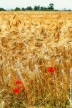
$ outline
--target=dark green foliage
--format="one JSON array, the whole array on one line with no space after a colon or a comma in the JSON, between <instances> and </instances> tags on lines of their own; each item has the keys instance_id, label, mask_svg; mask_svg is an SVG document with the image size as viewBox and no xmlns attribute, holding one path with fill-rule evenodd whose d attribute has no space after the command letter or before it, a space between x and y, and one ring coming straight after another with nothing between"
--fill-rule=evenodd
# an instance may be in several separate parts
<instances>
[{"instance_id":1,"label":"dark green foliage","mask_svg":"<svg viewBox=\"0 0 72 108\"><path fill-rule=\"evenodd\" d=\"M20 9L23 11L25 11L25 8Z\"/></svg>"},{"instance_id":2,"label":"dark green foliage","mask_svg":"<svg viewBox=\"0 0 72 108\"><path fill-rule=\"evenodd\" d=\"M38 10L38 6L34 6L34 10Z\"/></svg>"},{"instance_id":3,"label":"dark green foliage","mask_svg":"<svg viewBox=\"0 0 72 108\"><path fill-rule=\"evenodd\" d=\"M48 10L54 10L54 4L52 3L50 3L48 7Z\"/></svg>"},{"instance_id":4,"label":"dark green foliage","mask_svg":"<svg viewBox=\"0 0 72 108\"><path fill-rule=\"evenodd\" d=\"M0 8L0 11L7 11L3 8Z\"/></svg>"},{"instance_id":5,"label":"dark green foliage","mask_svg":"<svg viewBox=\"0 0 72 108\"><path fill-rule=\"evenodd\" d=\"M17 7L13 10L18 11L20 11L20 9L21 8Z\"/></svg>"},{"instance_id":6,"label":"dark green foliage","mask_svg":"<svg viewBox=\"0 0 72 108\"><path fill-rule=\"evenodd\" d=\"M28 10L33 10L31 6L29 6L25 9Z\"/></svg>"},{"instance_id":7,"label":"dark green foliage","mask_svg":"<svg viewBox=\"0 0 72 108\"><path fill-rule=\"evenodd\" d=\"M18 7L14 8L16 9L11 9L11 11L24 11L29 10L27 11L31 10L29 11L59 11L61 10L56 9L56 10L54 8L54 4L52 3L50 3L48 7L40 6L41 5L36 6L35 5L33 9L31 6L25 7L27 8L22 7L21 9ZM72 11L71 9L67 9L65 7L62 11ZM2 8L0 8L0 11L8 11Z\"/></svg>"}]
</instances>

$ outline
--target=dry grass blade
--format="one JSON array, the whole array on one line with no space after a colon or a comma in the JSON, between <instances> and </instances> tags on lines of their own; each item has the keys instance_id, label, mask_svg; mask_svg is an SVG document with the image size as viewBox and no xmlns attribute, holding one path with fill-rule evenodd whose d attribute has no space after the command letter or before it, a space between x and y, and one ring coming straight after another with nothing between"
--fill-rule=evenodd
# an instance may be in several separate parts
<instances>
[{"instance_id":1,"label":"dry grass blade","mask_svg":"<svg viewBox=\"0 0 72 108\"><path fill-rule=\"evenodd\" d=\"M1 103L1 108L5 108L5 102L3 100Z\"/></svg>"}]
</instances>

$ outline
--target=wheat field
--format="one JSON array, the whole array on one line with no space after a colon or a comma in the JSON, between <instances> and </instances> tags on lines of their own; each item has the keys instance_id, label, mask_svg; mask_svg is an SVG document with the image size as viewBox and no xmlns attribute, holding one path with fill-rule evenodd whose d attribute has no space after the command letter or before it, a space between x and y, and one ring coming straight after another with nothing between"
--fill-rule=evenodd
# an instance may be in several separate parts
<instances>
[{"instance_id":1,"label":"wheat field","mask_svg":"<svg viewBox=\"0 0 72 108\"><path fill-rule=\"evenodd\" d=\"M9 12L5 11L7 12L0 12L0 108L69 108L69 102L70 98L69 94L70 90L70 72L72 72L72 12L21 12ZM13 91L14 87L16 87L15 81L17 80L20 79L24 85L25 89L22 89L21 93L18 95L19 94L14 94ZM53 67L55 70L54 74L47 71L47 67Z\"/></svg>"}]
</instances>

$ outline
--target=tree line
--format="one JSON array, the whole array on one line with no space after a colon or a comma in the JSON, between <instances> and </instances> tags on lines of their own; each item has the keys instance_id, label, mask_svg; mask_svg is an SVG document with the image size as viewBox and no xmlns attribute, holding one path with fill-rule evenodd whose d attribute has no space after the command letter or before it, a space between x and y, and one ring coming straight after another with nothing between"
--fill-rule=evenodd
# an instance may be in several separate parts
<instances>
[{"instance_id":1,"label":"tree line","mask_svg":"<svg viewBox=\"0 0 72 108\"><path fill-rule=\"evenodd\" d=\"M54 9L54 4L52 3L50 3L48 7L40 6L39 4L38 6L35 6L33 8L31 6L29 6L25 8L23 7L22 8L16 7L15 9L11 9L11 11L59 11ZM6 9L3 8L0 8L0 11L7 11ZM71 11L70 9L68 11ZM66 11L66 10L63 10ZM64 8L65 9L65 8Z\"/></svg>"},{"instance_id":2,"label":"tree line","mask_svg":"<svg viewBox=\"0 0 72 108\"><path fill-rule=\"evenodd\" d=\"M33 8L30 6L29 6L25 8L21 8L21 9L18 7L17 7L13 10L17 11L21 11L20 10L24 11L28 10L32 11L32 10L36 11L40 10L44 11L49 10L54 10L54 4L52 3L50 3L48 7L44 7L39 5L38 6L34 6L34 8Z\"/></svg>"}]
</instances>

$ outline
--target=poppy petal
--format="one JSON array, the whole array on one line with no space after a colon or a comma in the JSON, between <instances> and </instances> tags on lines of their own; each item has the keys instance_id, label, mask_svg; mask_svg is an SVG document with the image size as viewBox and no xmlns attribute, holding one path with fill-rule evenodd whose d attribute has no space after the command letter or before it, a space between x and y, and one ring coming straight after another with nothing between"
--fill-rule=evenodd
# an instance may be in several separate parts
<instances>
[{"instance_id":1,"label":"poppy petal","mask_svg":"<svg viewBox=\"0 0 72 108\"><path fill-rule=\"evenodd\" d=\"M56 70L52 67L48 67L47 70L52 73L56 72L54 71Z\"/></svg>"},{"instance_id":2,"label":"poppy petal","mask_svg":"<svg viewBox=\"0 0 72 108\"><path fill-rule=\"evenodd\" d=\"M17 80L16 83L17 84L22 84L22 81L21 80Z\"/></svg>"},{"instance_id":3,"label":"poppy petal","mask_svg":"<svg viewBox=\"0 0 72 108\"><path fill-rule=\"evenodd\" d=\"M18 88L14 88L13 91L15 93L20 93L20 90Z\"/></svg>"}]
</instances>

